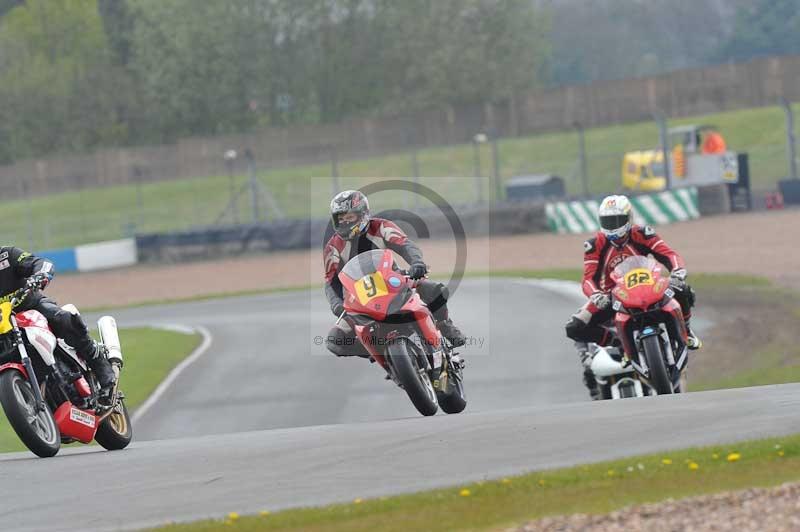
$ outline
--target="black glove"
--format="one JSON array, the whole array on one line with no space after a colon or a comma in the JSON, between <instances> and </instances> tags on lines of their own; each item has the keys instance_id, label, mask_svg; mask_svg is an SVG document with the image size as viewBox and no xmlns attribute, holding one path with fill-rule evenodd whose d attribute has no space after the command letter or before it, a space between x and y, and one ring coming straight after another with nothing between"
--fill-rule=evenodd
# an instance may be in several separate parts
<instances>
[{"instance_id":1,"label":"black glove","mask_svg":"<svg viewBox=\"0 0 800 532\"><path fill-rule=\"evenodd\" d=\"M409 271L409 277L415 280L423 278L427 274L428 270L426 264L420 261L411 264Z\"/></svg>"},{"instance_id":2,"label":"black glove","mask_svg":"<svg viewBox=\"0 0 800 532\"><path fill-rule=\"evenodd\" d=\"M337 318L341 316L345 311L344 307L343 302L338 302L333 305L331 309L333 313Z\"/></svg>"},{"instance_id":3,"label":"black glove","mask_svg":"<svg viewBox=\"0 0 800 532\"><path fill-rule=\"evenodd\" d=\"M44 290L47 286L52 278L51 274L42 273L38 273L26 279L26 286L30 289L35 289Z\"/></svg>"}]
</instances>

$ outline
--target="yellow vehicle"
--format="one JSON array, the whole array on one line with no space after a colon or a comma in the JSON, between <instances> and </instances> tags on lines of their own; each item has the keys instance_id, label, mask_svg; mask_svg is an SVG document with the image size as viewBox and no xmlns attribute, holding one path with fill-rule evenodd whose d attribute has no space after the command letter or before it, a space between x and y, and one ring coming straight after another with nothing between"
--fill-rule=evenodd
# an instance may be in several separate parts
<instances>
[{"instance_id":1,"label":"yellow vehicle","mask_svg":"<svg viewBox=\"0 0 800 532\"><path fill-rule=\"evenodd\" d=\"M713 125L686 125L670 128L668 132L671 149L670 164L673 186L684 186L690 184L713 184L723 182L734 183L738 181L738 170L737 153L728 150L725 141ZM663 152L659 147L655 149L629 152L624 155L622 163L622 185L625 189L637 191L659 191L667 188Z\"/></svg>"},{"instance_id":2,"label":"yellow vehicle","mask_svg":"<svg viewBox=\"0 0 800 532\"><path fill-rule=\"evenodd\" d=\"M651 191L659 191L666 188L666 181L663 160L663 152L660 150L646 150L640 151L629 152L625 154L622 163L622 184L624 188L632 190Z\"/></svg>"}]
</instances>

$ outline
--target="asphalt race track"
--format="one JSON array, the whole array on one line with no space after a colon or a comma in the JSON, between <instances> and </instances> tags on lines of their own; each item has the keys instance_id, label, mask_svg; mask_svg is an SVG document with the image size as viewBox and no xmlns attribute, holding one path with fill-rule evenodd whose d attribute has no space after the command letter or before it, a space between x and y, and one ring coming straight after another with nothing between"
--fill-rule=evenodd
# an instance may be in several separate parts
<instances>
[{"instance_id":1,"label":"asphalt race track","mask_svg":"<svg viewBox=\"0 0 800 532\"><path fill-rule=\"evenodd\" d=\"M245 513L379 496L653 451L800 432L800 385L796 384L601 403L586 403L577 358L563 336L563 324L580 301L559 285L498 279L465 281L453 300L452 315L474 341L464 353L468 363L465 379L470 403L465 414L422 418L413 409L402 391L382 378L382 369L361 359L337 359L315 344L314 335L324 335L333 320L318 292L299 292L116 311L121 327L152 323L203 326L214 336L209 350L186 369L134 428L136 441L126 451L110 453L91 447L65 450L55 459L40 460L27 453L0 455L0 521L2 530L92 530L127 529L222 515L230 511Z\"/></svg>"}]
</instances>

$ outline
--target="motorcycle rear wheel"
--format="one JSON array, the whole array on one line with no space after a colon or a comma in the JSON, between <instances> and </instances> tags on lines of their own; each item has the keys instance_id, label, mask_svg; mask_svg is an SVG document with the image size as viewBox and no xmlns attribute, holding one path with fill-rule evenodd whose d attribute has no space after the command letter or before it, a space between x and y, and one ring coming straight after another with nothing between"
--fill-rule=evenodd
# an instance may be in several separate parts
<instances>
[{"instance_id":1,"label":"motorcycle rear wheel","mask_svg":"<svg viewBox=\"0 0 800 532\"><path fill-rule=\"evenodd\" d=\"M674 393L673 389L664 360L663 354L659 337L654 335L644 338L643 343L643 347L647 364L650 372L649 377L649 381L651 385L659 395L666 395Z\"/></svg>"},{"instance_id":2,"label":"motorcycle rear wheel","mask_svg":"<svg viewBox=\"0 0 800 532\"><path fill-rule=\"evenodd\" d=\"M119 450L123 449L129 445L132 439L132 427L128 411L125 405L124 400L120 400L113 412L101 422L95 435L95 441L108 450Z\"/></svg>"},{"instance_id":3,"label":"motorcycle rear wheel","mask_svg":"<svg viewBox=\"0 0 800 532\"><path fill-rule=\"evenodd\" d=\"M0 403L10 424L24 445L37 456L45 458L54 456L58 453L61 444L60 433L49 407L45 405L43 410L36 412L36 403L33 389L28 380L18 370L8 370L0 374Z\"/></svg>"},{"instance_id":4,"label":"motorcycle rear wheel","mask_svg":"<svg viewBox=\"0 0 800 532\"><path fill-rule=\"evenodd\" d=\"M431 416L437 413L438 407L435 391L426 372L419 368L414 352L409 349L405 341L391 342L388 347L388 352L391 359L390 361L397 379L401 384L415 408L424 416Z\"/></svg>"}]
</instances>

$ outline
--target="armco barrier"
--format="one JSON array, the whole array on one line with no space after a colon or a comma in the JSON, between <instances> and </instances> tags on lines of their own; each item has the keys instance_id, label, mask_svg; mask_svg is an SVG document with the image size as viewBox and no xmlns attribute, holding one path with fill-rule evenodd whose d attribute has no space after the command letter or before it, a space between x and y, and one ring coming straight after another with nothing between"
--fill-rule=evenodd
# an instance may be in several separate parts
<instances>
[{"instance_id":1,"label":"armco barrier","mask_svg":"<svg viewBox=\"0 0 800 532\"><path fill-rule=\"evenodd\" d=\"M321 252L328 220L290 220L243 226L220 228L209 228L165 234L136 235L139 261L143 263L171 263L195 260L210 260L252 253L261 253L279 250L294 250L318 248ZM396 221L414 239L453 239L456 231L463 230L466 237L483 237L493 235L507 235L543 232L548 231L543 203L506 203L494 207L484 206L457 207L456 211L459 227L454 228L448 218L436 208L420 210L413 213L393 211L373 213Z\"/></svg>"},{"instance_id":2,"label":"armco barrier","mask_svg":"<svg viewBox=\"0 0 800 532\"><path fill-rule=\"evenodd\" d=\"M53 262L57 272L85 272L134 265L139 261L135 239L124 239L121 240L84 245L73 248L68 248L56 250L48 250L37 252L37 255L44 257Z\"/></svg>"},{"instance_id":3,"label":"armco barrier","mask_svg":"<svg viewBox=\"0 0 800 532\"><path fill-rule=\"evenodd\" d=\"M637 222L655 226L681 221L699 218L700 214L698 206L698 189L693 187L645 195L635 196L630 198ZM599 201L595 200L585 201L568 201L548 203L545 208L546 217L551 230L559 234L572 233L587 233L599 230L597 219L597 213L599 206Z\"/></svg>"}]
</instances>

